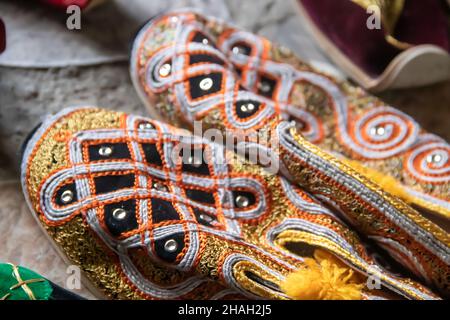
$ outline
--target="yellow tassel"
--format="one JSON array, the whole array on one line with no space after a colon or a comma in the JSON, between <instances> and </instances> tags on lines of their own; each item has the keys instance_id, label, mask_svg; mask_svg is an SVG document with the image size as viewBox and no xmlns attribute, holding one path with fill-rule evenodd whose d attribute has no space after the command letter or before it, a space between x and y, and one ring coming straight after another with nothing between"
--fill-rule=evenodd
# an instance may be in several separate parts
<instances>
[{"instance_id":1,"label":"yellow tassel","mask_svg":"<svg viewBox=\"0 0 450 320\"><path fill-rule=\"evenodd\" d=\"M344 164L345 163L369 179L375 182L385 191L391 194L400 198L409 204L414 203L414 198L406 192L397 180L390 176L380 172L374 169L366 167L359 162L353 160L343 159Z\"/></svg>"},{"instance_id":2,"label":"yellow tassel","mask_svg":"<svg viewBox=\"0 0 450 320\"><path fill-rule=\"evenodd\" d=\"M361 291L364 285L359 275L355 273L336 258L330 254L324 251L316 250L314 254L314 259L310 258L305 259L306 267L299 270L287 276L286 280L281 286L282 290L291 298L299 300L358 300L362 299L362 295Z\"/></svg>"}]
</instances>

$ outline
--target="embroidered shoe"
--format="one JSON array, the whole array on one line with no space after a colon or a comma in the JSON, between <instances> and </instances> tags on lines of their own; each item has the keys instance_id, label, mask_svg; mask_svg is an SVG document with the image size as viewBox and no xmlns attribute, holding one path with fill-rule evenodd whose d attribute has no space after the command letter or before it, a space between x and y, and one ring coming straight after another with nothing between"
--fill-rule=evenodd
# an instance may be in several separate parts
<instances>
[{"instance_id":1,"label":"embroidered shoe","mask_svg":"<svg viewBox=\"0 0 450 320\"><path fill-rule=\"evenodd\" d=\"M247 139L246 151L258 151L273 160L281 159L281 173L289 179L293 179L314 196L339 209L343 215L357 230L373 240L407 268L447 294L449 290L450 239L448 233L421 216L409 206L389 193L401 196L417 206L448 216L449 212L449 146L441 139L423 131L414 120L346 82L340 83L316 71L293 55L289 50L277 46L262 38L193 12L182 11L155 18L143 28L135 41L131 64L131 76L138 92L153 116L176 124L194 127L195 120L200 120L205 129L212 128ZM303 136L292 125L281 119L294 119ZM373 177L388 193L360 173ZM340 157L341 161L323 150L327 150ZM365 169L361 162L375 170Z\"/></svg>"},{"instance_id":2,"label":"embroidered shoe","mask_svg":"<svg viewBox=\"0 0 450 320\"><path fill-rule=\"evenodd\" d=\"M24 151L22 167L22 183L25 196L33 213L68 262L79 266L87 280L102 294L114 299L173 299L266 298L285 299L289 297L307 299L376 299L383 298L436 299L435 295L417 282L392 273L381 266L377 255L368 252L358 236L317 200L282 177L268 173L261 166L250 163L219 145L154 120L96 108L65 109L54 116L49 116L30 138ZM365 284L374 282L373 288Z\"/></svg>"},{"instance_id":3,"label":"embroidered shoe","mask_svg":"<svg viewBox=\"0 0 450 320\"><path fill-rule=\"evenodd\" d=\"M151 111L152 116L189 123L204 116L206 112L221 102L216 98L226 92L230 101L232 92L239 98L257 93L264 105L232 119L230 114L237 114L230 106L227 110L231 129L248 130L262 126L274 112L280 114L283 119L295 121L304 137L324 149L361 163L383 176L391 175L396 181L386 178L397 195L414 204L432 212L450 218L450 146L441 138L426 132L410 117L346 82L338 82L328 76L318 72L293 55L291 51L254 34L231 27L215 19L193 14L190 18L183 17L182 25L189 25L190 35L187 31L173 30L163 31L170 27L163 26L169 17L164 17L145 27L135 42L132 60L131 72L136 88ZM217 78L215 85L206 91L193 88L195 80L208 73ZM227 81L244 86L252 93L232 87ZM194 96L181 97L181 90L191 90ZM176 37L179 52L174 54L171 50ZM230 62L239 76L237 80L229 68ZM225 68L230 77L224 79L220 78ZM182 46L190 44L190 48L184 51ZM211 45L201 43L204 37ZM187 81L190 77L192 80L189 87ZM170 107L164 101L171 101ZM157 39L148 34L157 35ZM173 15L173 20L180 15Z\"/></svg>"}]
</instances>

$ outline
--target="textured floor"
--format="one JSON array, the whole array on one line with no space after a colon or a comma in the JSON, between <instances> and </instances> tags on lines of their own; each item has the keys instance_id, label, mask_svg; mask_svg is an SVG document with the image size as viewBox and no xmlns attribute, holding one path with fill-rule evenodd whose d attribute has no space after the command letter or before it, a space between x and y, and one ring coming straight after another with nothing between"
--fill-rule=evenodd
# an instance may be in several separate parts
<instances>
[{"instance_id":1,"label":"textured floor","mask_svg":"<svg viewBox=\"0 0 450 320\"><path fill-rule=\"evenodd\" d=\"M74 105L96 105L145 115L144 109L132 87L128 73L127 54L128 46L138 25L154 14L172 7L187 4L202 8L206 11L225 18L230 18L239 25L290 47L307 60L327 61L304 30L289 0L231 0L225 1L213 0L171 1L165 0L149 1L148 13L138 7L125 11L124 6L125 0L118 0L90 13L82 30L77 34L62 34L56 30L64 30L64 20L59 13L51 12L24 1L4 1L0 1L0 15L6 22L7 28L11 35L8 50L15 50L0 57L0 244L0 261L9 261L35 269L64 287L67 277L66 266L58 256L29 213L20 190L18 169L20 160L20 146L27 134L40 120L43 115L54 112L63 107ZM450 82L424 88L387 92L381 95L386 101L413 116L428 130L450 140ZM122 28L122 24L114 26L110 30L106 26L116 19L118 14L127 28ZM77 292L89 297L87 290L83 288ZM146 0L132 1L142 6ZM24 41L31 41L24 47L19 45ZM59 48L57 43L68 43Z\"/></svg>"}]
</instances>

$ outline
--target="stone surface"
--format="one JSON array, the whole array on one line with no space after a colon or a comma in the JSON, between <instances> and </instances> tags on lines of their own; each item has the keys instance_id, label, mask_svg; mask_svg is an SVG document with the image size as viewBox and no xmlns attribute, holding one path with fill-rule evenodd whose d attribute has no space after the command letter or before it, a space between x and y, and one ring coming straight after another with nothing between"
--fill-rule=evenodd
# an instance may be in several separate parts
<instances>
[{"instance_id":1,"label":"stone surface","mask_svg":"<svg viewBox=\"0 0 450 320\"><path fill-rule=\"evenodd\" d=\"M232 0L228 1L216 0L161 0L157 1L139 0L110 0L100 7L81 13L81 30L68 30L66 24L69 14L59 11L53 11L44 6L25 0L4 0L0 5L0 11L7 27L7 49L0 57L0 65L18 67L50 67L83 66L110 62L127 61L129 49L135 34L148 19L162 12L186 7L190 7L219 18L231 21L242 27L273 39L293 49L305 59L330 62L320 51L311 39L309 34L302 24L300 17L295 14L295 9L292 1L280 0L244 0Z\"/></svg>"},{"instance_id":2,"label":"stone surface","mask_svg":"<svg viewBox=\"0 0 450 320\"><path fill-rule=\"evenodd\" d=\"M114 63L82 68L78 67L39 69L15 68L0 67L2 78L0 82L0 102L2 107L0 111L0 141L1 147L0 151L3 164L0 168L0 179L13 179L18 176L18 171L20 159L20 147L28 134L41 120L46 114L56 112L62 108L70 106L93 105L141 114L146 114L132 86L129 76L127 63Z\"/></svg>"},{"instance_id":3,"label":"stone surface","mask_svg":"<svg viewBox=\"0 0 450 320\"><path fill-rule=\"evenodd\" d=\"M0 11L6 25L7 41L7 49L0 57L0 65L27 67L59 67L63 66L96 64L115 61L126 61L128 57L128 51L130 43L134 35L147 20L161 12L183 7L203 8L207 12L223 18L229 18L227 8L222 0L162 0L158 1L138 0L110 0L100 7L84 12L80 16L80 30L68 30L66 21L72 15L60 10L50 10L36 1L16 0L0 2Z\"/></svg>"},{"instance_id":4,"label":"stone surface","mask_svg":"<svg viewBox=\"0 0 450 320\"><path fill-rule=\"evenodd\" d=\"M0 261L8 261L34 269L60 285L65 286L67 267L52 247L29 212L19 186L20 146L30 130L37 125L45 114L55 112L64 107L74 105L96 105L145 115L145 110L138 98L129 79L127 59L129 45L140 24L153 14L165 9L189 4L223 18L229 18L238 25L263 35L292 49L304 59L325 63L330 62L313 42L294 11L292 1L280 0L181 0L153 0L112 0L106 6L93 10L84 21L83 29L77 33L67 31L63 14L46 10L32 2L21 0L0 1L0 14L7 24L8 40L8 49L0 58L0 238L2 245L0 252ZM412 115L428 130L450 140L450 82L424 88L387 92L381 96L389 103ZM79 293L87 297L92 297L83 286ZM135 3L127 8L127 3Z\"/></svg>"}]
</instances>

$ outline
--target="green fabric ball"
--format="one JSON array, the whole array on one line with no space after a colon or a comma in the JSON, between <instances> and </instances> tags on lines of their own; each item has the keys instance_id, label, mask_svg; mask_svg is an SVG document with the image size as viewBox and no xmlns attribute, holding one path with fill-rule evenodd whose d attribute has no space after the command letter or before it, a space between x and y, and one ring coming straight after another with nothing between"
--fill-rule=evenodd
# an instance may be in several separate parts
<instances>
[{"instance_id":1,"label":"green fabric ball","mask_svg":"<svg viewBox=\"0 0 450 320\"><path fill-rule=\"evenodd\" d=\"M14 272L15 267L11 264L0 264L0 299L13 300L32 300L32 297L27 293L24 285L15 287L19 282ZM17 269L19 275L22 281L36 279L40 279L41 281L26 284L34 296L35 300L48 300L52 293L53 289L49 281L38 274L28 269L18 266Z\"/></svg>"}]
</instances>

